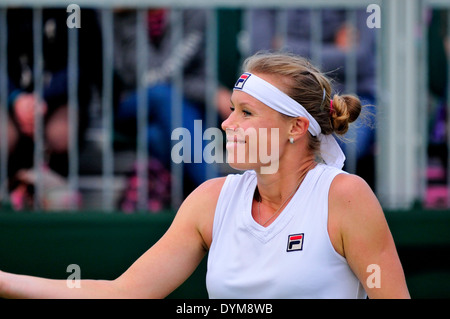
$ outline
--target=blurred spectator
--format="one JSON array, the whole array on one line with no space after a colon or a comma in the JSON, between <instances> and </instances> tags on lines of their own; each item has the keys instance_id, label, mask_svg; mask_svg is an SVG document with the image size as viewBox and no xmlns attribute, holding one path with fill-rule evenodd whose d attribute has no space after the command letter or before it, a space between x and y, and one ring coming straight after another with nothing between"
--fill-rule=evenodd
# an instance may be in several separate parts
<instances>
[{"instance_id":1,"label":"blurred spectator","mask_svg":"<svg viewBox=\"0 0 450 319\"><path fill-rule=\"evenodd\" d=\"M205 113L206 79L205 63L206 45L206 10L183 10L182 17L183 23L182 27L183 33L179 43L174 43L172 38L174 27L171 23L171 13L170 9L149 9L147 18L148 50L148 69L145 76L147 89L148 107L149 115L147 133L150 156L154 157L162 163L166 169L170 169L171 153L172 112L171 108L173 87L172 78L177 72L182 71L183 75L183 98L182 105L183 111L182 127L187 128L193 137L194 127L194 120L203 120ZM118 133L135 138L137 109L136 74L137 63L136 58L136 29L137 15L135 10L122 10L116 10L114 17L114 53L116 76L115 87L120 89L121 94L117 106L115 128ZM207 163L184 163L185 173L185 191L189 192L205 180ZM218 92L230 95L227 90L223 89Z\"/></svg>"},{"instance_id":2,"label":"blurred spectator","mask_svg":"<svg viewBox=\"0 0 450 319\"><path fill-rule=\"evenodd\" d=\"M15 148L18 139L19 133L15 125L12 120L9 117L7 120L7 128L5 132L6 132L7 136L7 146L8 154L10 154ZM0 129L0 137L2 133L3 135L3 129L4 128ZM2 107L1 104L0 107Z\"/></svg>"},{"instance_id":3,"label":"blurred spectator","mask_svg":"<svg viewBox=\"0 0 450 319\"><path fill-rule=\"evenodd\" d=\"M33 164L35 99L33 77L34 52L33 33L33 13L32 9L14 8L7 11L8 35L8 71L10 91L8 100L9 104L10 121L13 125L11 130L17 133L17 139L11 142L11 151L9 163L9 172L12 188L18 188L22 183L32 182L23 180L17 176L26 176L30 174L15 174L21 169L31 168ZM45 161L49 174L66 176L68 172L68 55L68 28L66 24L67 14L64 8L43 10L43 27L42 31L43 41L43 95L42 108L44 123ZM79 120L78 132L80 143L87 124L88 108L93 87L101 84L101 37L95 10L83 9L82 14L82 26L79 30L78 51L79 59L78 80Z\"/></svg>"},{"instance_id":4,"label":"blurred spectator","mask_svg":"<svg viewBox=\"0 0 450 319\"><path fill-rule=\"evenodd\" d=\"M345 91L345 84L346 76L345 72L346 56L350 50L355 50L357 69L357 92L367 113L366 119L370 120L374 118L375 110L375 86L376 82L375 75L375 29L368 28L366 24L367 14L364 10L356 10L357 21L355 26L349 25L346 20L346 10L323 9L321 13L322 42L321 47L321 70L328 73L336 81L335 88L337 92ZM286 11L286 30L285 37L281 39L277 26L277 10L255 9L249 11L251 24L250 45L251 54L261 50L286 50L312 59L311 36L312 17L311 10L292 10ZM356 137L357 165L357 174L361 176L373 187L374 183L374 155L375 133L372 125L365 125L370 123L363 123L359 120L349 128L357 132L347 135ZM346 151L346 145L341 143L342 148Z\"/></svg>"}]
</instances>

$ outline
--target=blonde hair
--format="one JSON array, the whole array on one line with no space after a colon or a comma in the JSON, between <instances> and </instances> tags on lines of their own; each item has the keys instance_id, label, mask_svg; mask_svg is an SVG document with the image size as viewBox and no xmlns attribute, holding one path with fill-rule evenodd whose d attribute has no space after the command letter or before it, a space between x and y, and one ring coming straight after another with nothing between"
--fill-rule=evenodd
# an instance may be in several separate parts
<instances>
[{"instance_id":1,"label":"blonde hair","mask_svg":"<svg viewBox=\"0 0 450 319\"><path fill-rule=\"evenodd\" d=\"M320 126L322 133L326 135L334 133L338 135L343 135L348 131L349 125L357 119L361 112L362 106L359 98L353 95L342 95L334 94L331 105L331 97L332 91L331 84L331 80L317 68L312 65L307 59L293 54L281 52L274 53L264 52L259 52L254 55L246 59L243 65L244 71L257 73L268 74L276 76L280 79L281 84L278 88L303 106L316 120ZM315 152L319 150L320 145L317 137L310 136L309 149Z\"/></svg>"}]
</instances>

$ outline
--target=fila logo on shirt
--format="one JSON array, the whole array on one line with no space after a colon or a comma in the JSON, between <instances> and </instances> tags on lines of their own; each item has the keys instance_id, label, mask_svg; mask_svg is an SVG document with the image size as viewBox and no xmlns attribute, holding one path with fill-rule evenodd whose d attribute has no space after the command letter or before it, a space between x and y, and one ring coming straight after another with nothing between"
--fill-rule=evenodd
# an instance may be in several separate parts
<instances>
[{"instance_id":1,"label":"fila logo on shirt","mask_svg":"<svg viewBox=\"0 0 450 319\"><path fill-rule=\"evenodd\" d=\"M302 250L303 246L304 238L304 233L299 233L301 234L293 234L288 236L287 251L286 249L287 252L296 251Z\"/></svg>"},{"instance_id":2,"label":"fila logo on shirt","mask_svg":"<svg viewBox=\"0 0 450 319\"><path fill-rule=\"evenodd\" d=\"M245 72L247 73L243 73L237 81L234 87L234 89L242 89L246 81L251 75L252 74Z\"/></svg>"}]
</instances>

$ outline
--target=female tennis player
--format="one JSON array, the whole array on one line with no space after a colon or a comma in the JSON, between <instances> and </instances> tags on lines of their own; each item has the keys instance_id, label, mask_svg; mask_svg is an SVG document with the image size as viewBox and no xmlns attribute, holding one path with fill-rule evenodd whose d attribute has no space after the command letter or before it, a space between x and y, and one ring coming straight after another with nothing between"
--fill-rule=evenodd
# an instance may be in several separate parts
<instances>
[{"instance_id":1,"label":"female tennis player","mask_svg":"<svg viewBox=\"0 0 450 319\"><path fill-rule=\"evenodd\" d=\"M361 106L359 99L348 95L331 97L330 80L303 58L283 53L261 53L248 58L244 65L245 72L236 83L231 99L231 115L221 124L227 135L228 160L234 168L244 170L243 174L234 174L205 182L186 198L165 235L115 280L81 280L81 288L69 290L65 280L55 280L0 272L0 295L4 297L30 298L164 298L187 279L208 251L207 287L210 298L367 298L409 298L409 294L395 245L380 205L368 185L361 178L341 171L345 158L332 134L342 135L360 114ZM270 164L257 155L254 161L249 160L252 151L255 147L249 134L244 133L250 130L256 132L257 148L275 143L278 151L276 170L263 172ZM243 145L245 161L237 160L237 152ZM264 138L261 132L268 132Z\"/></svg>"}]
</instances>

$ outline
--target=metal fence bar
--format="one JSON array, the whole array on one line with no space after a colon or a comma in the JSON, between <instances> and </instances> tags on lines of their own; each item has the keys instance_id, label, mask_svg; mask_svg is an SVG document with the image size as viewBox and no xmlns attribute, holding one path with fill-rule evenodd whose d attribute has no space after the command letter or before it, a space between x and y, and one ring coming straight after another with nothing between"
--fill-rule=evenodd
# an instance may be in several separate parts
<instances>
[{"instance_id":1,"label":"metal fence bar","mask_svg":"<svg viewBox=\"0 0 450 319\"><path fill-rule=\"evenodd\" d=\"M34 170L35 174L34 195L34 209L38 210L43 208L44 190L43 176L44 158L44 137L43 108L43 33L43 8L33 8L33 55L33 70L34 92L33 92L35 100L34 113Z\"/></svg>"},{"instance_id":2,"label":"metal fence bar","mask_svg":"<svg viewBox=\"0 0 450 319\"><path fill-rule=\"evenodd\" d=\"M311 59L314 65L321 67L322 65L322 40L323 36L322 23L322 14L321 9L313 8L315 9L310 9L310 37L311 55Z\"/></svg>"},{"instance_id":3,"label":"metal fence bar","mask_svg":"<svg viewBox=\"0 0 450 319\"><path fill-rule=\"evenodd\" d=\"M216 127L218 120L218 113L215 100L218 84L218 62L217 55L218 41L217 36L218 36L217 13L214 9L209 9L207 13L206 44L206 118L206 127ZM206 180L217 176L217 165L213 163L206 165ZM204 157L201 161L205 161ZM219 141L213 141L217 143Z\"/></svg>"},{"instance_id":4,"label":"metal fence bar","mask_svg":"<svg viewBox=\"0 0 450 319\"><path fill-rule=\"evenodd\" d=\"M173 86L171 100L171 114L172 116L171 121L172 131L176 128L182 127L183 119L183 109L182 105L183 95L183 72L182 68L176 68L172 78ZM183 174L184 168L182 163L177 164L171 161L171 171L172 175L171 192L171 204L172 208L177 209L181 204L183 200L183 187L184 181ZM183 37L183 12L178 9L171 10L170 22L173 29L172 36L172 49L179 43L180 43ZM174 141L172 141L172 148L174 144ZM187 143L186 142L183 138L183 143Z\"/></svg>"},{"instance_id":5,"label":"metal fence bar","mask_svg":"<svg viewBox=\"0 0 450 319\"><path fill-rule=\"evenodd\" d=\"M414 32L417 26L417 10L418 2L412 1L399 0L386 2L383 7L383 26L382 30L384 38L382 57L383 61L383 75L382 88L385 99L379 101L380 110L377 114L379 153L377 159L378 170L377 189L380 200L384 207L396 209L409 209L417 199L418 194L417 175L417 163L416 159L420 151L416 143L418 137L417 127L420 119L418 112L418 89L416 77L418 70L416 39Z\"/></svg>"},{"instance_id":6,"label":"metal fence bar","mask_svg":"<svg viewBox=\"0 0 450 319\"><path fill-rule=\"evenodd\" d=\"M347 93L352 94L357 93L357 67L356 44L352 36L350 36L351 43L349 43L350 49L346 54L345 63L345 88ZM357 169L357 151L356 147L357 139L355 128L356 127L352 127L348 133L350 141L346 145L346 170L350 173L355 174ZM350 28L356 28L357 24L356 10L346 10L346 22Z\"/></svg>"},{"instance_id":7,"label":"metal fence bar","mask_svg":"<svg viewBox=\"0 0 450 319\"><path fill-rule=\"evenodd\" d=\"M418 51L419 56L418 73L419 71L418 81L419 95L418 93L419 103L418 108L419 114L428 114L428 97L429 99L428 86L428 49L426 44L428 43L427 17L425 13L427 9L422 1L420 9L420 34L421 40L424 45L421 45ZM417 157L418 167L418 199L423 202L425 201L428 181L427 180L427 171L428 157L427 146L429 138L427 120L423 120L418 122L419 139L417 143L420 151Z\"/></svg>"},{"instance_id":8,"label":"metal fence bar","mask_svg":"<svg viewBox=\"0 0 450 319\"><path fill-rule=\"evenodd\" d=\"M280 48L283 49L286 47L287 40L288 22L287 13L288 15L288 10L284 9L280 9L276 11L275 25L276 31L275 29L275 34L279 43Z\"/></svg>"},{"instance_id":9,"label":"metal fence bar","mask_svg":"<svg viewBox=\"0 0 450 319\"><path fill-rule=\"evenodd\" d=\"M102 118L103 140L102 149L103 155L102 159L103 181L103 209L110 212L113 208L113 172L114 164L112 142L112 133L113 127L112 120L113 116L112 111L113 65L113 16L112 9L103 9L101 12L102 38L103 44L103 81L102 104Z\"/></svg>"},{"instance_id":10,"label":"metal fence bar","mask_svg":"<svg viewBox=\"0 0 450 319\"><path fill-rule=\"evenodd\" d=\"M148 142L147 138L148 116L148 106L147 91L145 79L145 74L148 68L148 64L147 62L148 56L147 31L146 33L147 23L147 9L140 9L136 11L137 16L136 29L136 62L137 66L136 69L138 97L137 104L137 166L138 188L138 200L137 207L139 211L143 211L147 210L148 194Z\"/></svg>"},{"instance_id":11,"label":"metal fence bar","mask_svg":"<svg viewBox=\"0 0 450 319\"><path fill-rule=\"evenodd\" d=\"M253 46L253 40L250 35L253 34L252 18L252 14L247 10L242 13L241 18L241 23L243 29L238 36L238 48L241 56L240 59L240 65L242 65L246 58L250 53L251 49ZM239 73L241 70L239 68Z\"/></svg>"},{"instance_id":12,"label":"metal fence bar","mask_svg":"<svg viewBox=\"0 0 450 319\"><path fill-rule=\"evenodd\" d=\"M395 174L395 167L390 163L395 163L395 144L387 142L395 140L395 135L390 128L394 127L396 120L395 115L389 105L395 105L391 101L395 96L389 92L398 92L396 81L390 80L394 78L396 73L395 62L391 61L395 55L396 27L394 23L398 13L395 6L388 9L383 6L382 17L383 15L383 24L382 28L384 45L381 48L381 52L379 61L383 61L383 67L382 74L379 81L378 94L377 98L378 104L377 121L379 125L376 132L380 155L379 155L376 163L377 167L377 184L376 188L381 202L385 205L390 206L394 200L391 195L397 186L397 177Z\"/></svg>"},{"instance_id":13,"label":"metal fence bar","mask_svg":"<svg viewBox=\"0 0 450 319\"><path fill-rule=\"evenodd\" d=\"M78 28L68 28L68 118L70 119L68 122L68 132L69 130L68 139L68 154L69 158L68 179L69 188L74 193L78 191L79 187L79 180L78 167L79 163L78 136L79 119L78 116L79 105L78 96L78 71L79 67L78 60ZM74 210L79 208L76 201L71 201L70 205L70 209Z\"/></svg>"},{"instance_id":14,"label":"metal fence bar","mask_svg":"<svg viewBox=\"0 0 450 319\"><path fill-rule=\"evenodd\" d=\"M8 32L7 19L7 9L0 9L0 204L6 204L9 198L8 193L8 151L9 147L8 142L8 75L7 52L7 36Z\"/></svg>"},{"instance_id":15,"label":"metal fence bar","mask_svg":"<svg viewBox=\"0 0 450 319\"><path fill-rule=\"evenodd\" d=\"M417 56L418 58L416 31L418 20L418 12L419 7L417 2L411 3L405 7L405 15L407 18L405 22L405 33L406 37L405 46L405 85L406 87L404 100L405 106L405 117L399 120L408 123L405 127L404 138L406 154L409 154L404 159L405 176L407 177L403 186L405 189L405 199L408 206L411 206L418 198L418 162L416 159L421 151L418 147L417 142L420 138L417 129L420 125L418 124L425 118L419 115L418 76L409 76L409 71L412 74L419 74L418 63ZM400 101L400 94L398 96Z\"/></svg>"},{"instance_id":16,"label":"metal fence bar","mask_svg":"<svg viewBox=\"0 0 450 319\"><path fill-rule=\"evenodd\" d=\"M376 109L375 128L376 126L375 133L376 149L375 153L378 153L381 148L380 143L381 139L386 135L382 130L378 129L378 122L383 116L379 114L383 111L381 106L386 104L385 97L387 96L384 92L384 75L385 71L383 68L383 59L386 54L386 46L382 46L383 42L382 32L376 32L375 35L376 48L377 48L375 55L376 70L375 75L375 93ZM379 187L384 186L380 181L380 177L384 176L384 169L381 164L382 161L380 159L377 155L374 167L375 173L375 183L374 187L375 193L378 193ZM383 20L382 28L387 28Z\"/></svg>"}]
</instances>

